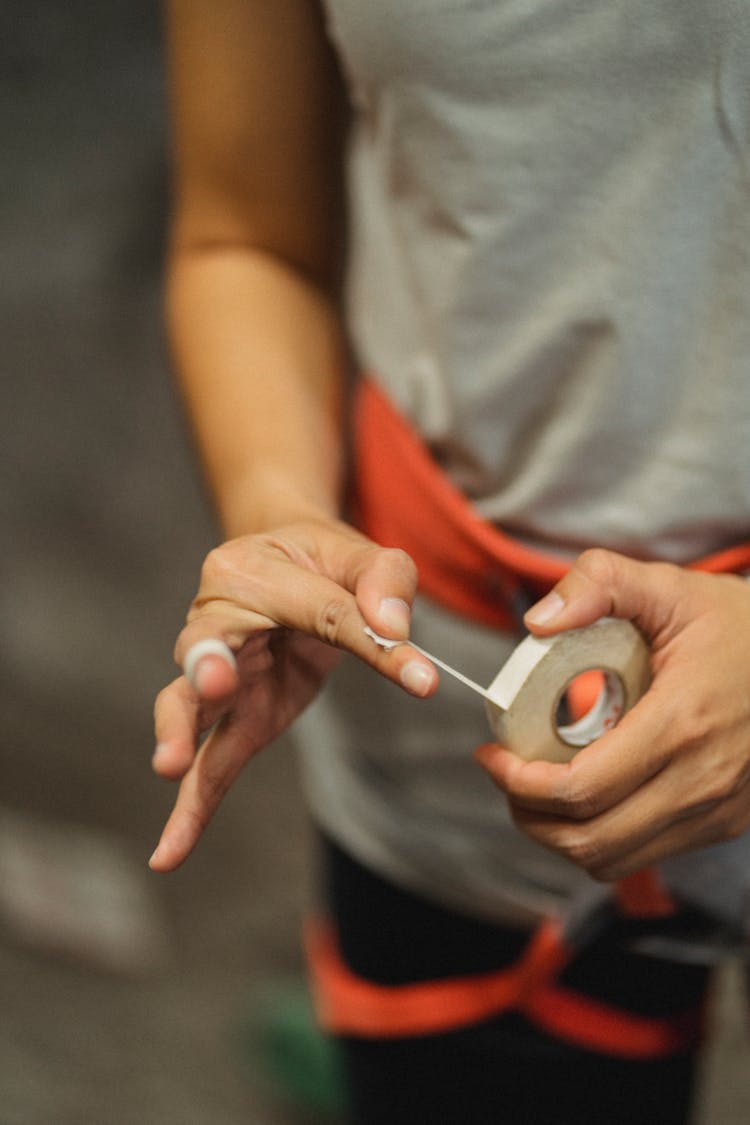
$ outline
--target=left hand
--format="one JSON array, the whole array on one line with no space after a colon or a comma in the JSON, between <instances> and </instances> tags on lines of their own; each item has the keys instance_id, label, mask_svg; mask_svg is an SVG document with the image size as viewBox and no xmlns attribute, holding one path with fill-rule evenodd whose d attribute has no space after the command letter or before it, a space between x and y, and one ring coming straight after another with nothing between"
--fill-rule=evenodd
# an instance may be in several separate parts
<instances>
[{"instance_id":1,"label":"left hand","mask_svg":"<svg viewBox=\"0 0 750 1125\"><path fill-rule=\"evenodd\" d=\"M415 696L424 697L437 690L438 676L426 659L404 644L387 654L365 634L365 624L402 643L408 634L410 610L417 584L416 566L403 551L381 548L353 528L324 514L307 515L270 532L242 536L214 548L204 561L199 589L175 648L175 657L185 672L160 692L155 705L157 747L152 766L162 777L181 781L176 803L149 864L155 871L172 871L190 854L223 798L251 757L278 737L310 703L344 650L356 656ZM201 656L191 669L190 653L205 641L222 643L226 651Z\"/></svg>"},{"instance_id":2,"label":"left hand","mask_svg":"<svg viewBox=\"0 0 750 1125\"><path fill-rule=\"evenodd\" d=\"M479 748L476 757L506 795L517 826L531 837L576 863L600 881L616 880L668 856L736 838L750 826L750 583L736 576L703 574L668 564L638 562L605 550L587 550L548 596L529 611L525 622L534 635L545 636L587 625L604 615L632 619L651 645L653 685L617 727L577 753L569 763L527 762L495 744Z\"/></svg>"}]
</instances>

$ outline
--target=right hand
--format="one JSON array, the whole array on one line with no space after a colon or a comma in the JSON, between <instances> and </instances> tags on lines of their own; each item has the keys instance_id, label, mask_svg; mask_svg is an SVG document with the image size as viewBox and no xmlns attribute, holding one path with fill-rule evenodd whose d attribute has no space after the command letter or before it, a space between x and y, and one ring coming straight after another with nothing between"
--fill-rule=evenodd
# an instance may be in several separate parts
<instances>
[{"instance_id":1,"label":"right hand","mask_svg":"<svg viewBox=\"0 0 750 1125\"><path fill-rule=\"evenodd\" d=\"M323 518L290 524L273 532L236 538L210 552L203 566L200 586L175 647L175 658L180 667L197 641L222 640L235 656L234 664L216 654L199 659L189 681L183 674L161 691L155 704L156 750L152 767L163 777L181 781L177 800L150 863L153 870L168 871L179 866L192 850L223 797L248 759L282 733L311 701L343 650L354 654L415 696L426 697L436 689L438 680L434 666L408 646L386 652L364 633L364 625L392 639L407 640L411 607L417 584L416 568L404 551L381 548L344 523ZM214 727L201 746L199 739Z\"/></svg>"}]
</instances>

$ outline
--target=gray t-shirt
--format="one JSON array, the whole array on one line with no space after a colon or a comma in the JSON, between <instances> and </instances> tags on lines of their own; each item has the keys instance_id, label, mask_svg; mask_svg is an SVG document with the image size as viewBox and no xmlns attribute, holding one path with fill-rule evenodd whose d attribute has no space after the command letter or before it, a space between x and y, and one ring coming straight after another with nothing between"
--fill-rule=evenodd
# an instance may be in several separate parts
<instances>
[{"instance_id":1,"label":"gray t-shirt","mask_svg":"<svg viewBox=\"0 0 750 1125\"><path fill-rule=\"evenodd\" d=\"M532 544L570 554L596 543L639 557L685 561L750 536L750 6L743 0L422 0L326 0L331 35L340 52L352 92L350 323L357 357L417 427L481 513ZM586 877L516 834L499 796L471 760L471 748L489 735L479 701L448 682L430 703L415 702L351 660L303 725L305 773L315 813L356 854L412 887L488 917L527 919L557 904ZM415 639L487 684L513 643L423 604L415 617Z\"/></svg>"}]
</instances>

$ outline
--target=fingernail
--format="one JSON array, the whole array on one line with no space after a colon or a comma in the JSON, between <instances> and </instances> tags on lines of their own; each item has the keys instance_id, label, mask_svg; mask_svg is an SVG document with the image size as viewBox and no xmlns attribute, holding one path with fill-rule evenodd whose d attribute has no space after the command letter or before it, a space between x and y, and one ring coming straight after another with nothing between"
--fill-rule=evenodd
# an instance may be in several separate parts
<instances>
[{"instance_id":1,"label":"fingernail","mask_svg":"<svg viewBox=\"0 0 750 1125\"><path fill-rule=\"evenodd\" d=\"M161 849L160 845L157 845L148 862L149 867L153 866L154 862L157 858Z\"/></svg>"},{"instance_id":2,"label":"fingernail","mask_svg":"<svg viewBox=\"0 0 750 1125\"><path fill-rule=\"evenodd\" d=\"M412 693L419 696L424 696L432 686L434 674L429 667L418 661L408 661L401 670L400 679L403 686Z\"/></svg>"},{"instance_id":3,"label":"fingernail","mask_svg":"<svg viewBox=\"0 0 750 1125\"><path fill-rule=\"evenodd\" d=\"M409 606L403 599L395 597L382 598L378 611L379 620L381 625L402 636L408 636L411 614Z\"/></svg>"},{"instance_id":4,"label":"fingernail","mask_svg":"<svg viewBox=\"0 0 750 1125\"><path fill-rule=\"evenodd\" d=\"M548 623L560 613L565 604L564 599L555 591L551 591L531 608L527 612L525 616L526 621L535 625L543 625Z\"/></svg>"},{"instance_id":5,"label":"fingernail","mask_svg":"<svg viewBox=\"0 0 750 1125\"><path fill-rule=\"evenodd\" d=\"M157 743L152 759L152 766L157 770L169 756L170 751L168 745L164 743Z\"/></svg>"}]
</instances>

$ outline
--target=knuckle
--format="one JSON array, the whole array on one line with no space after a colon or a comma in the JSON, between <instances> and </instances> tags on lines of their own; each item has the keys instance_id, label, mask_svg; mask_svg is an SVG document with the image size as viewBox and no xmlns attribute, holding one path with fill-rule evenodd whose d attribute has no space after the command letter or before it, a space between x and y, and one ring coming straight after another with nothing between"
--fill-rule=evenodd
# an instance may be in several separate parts
<instances>
[{"instance_id":1,"label":"knuckle","mask_svg":"<svg viewBox=\"0 0 750 1125\"><path fill-rule=\"evenodd\" d=\"M346 618L347 608L345 603L342 599L333 597L321 604L317 611L314 626L317 636L322 640L331 645L336 646L340 643L344 622Z\"/></svg>"},{"instance_id":2,"label":"knuckle","mask_svg":"<svg viewBox=\"0 0 750 1125\"><path fill-rule=\"evenodd\" d=\"M589 835L577 825L566 823L543 824L537 825L533 818L528 823L526 816L522 813L513 817L517 827L526 832L545 846L578 866L584 866L593 859L592 850Z\"/></svg>"},{"instance_id":3,"label":"knuckle","mask_svg":"<svg viewBox=\"0 0 750 1125\"><path fill-rule=\"evenodd\" d=\"M709 814L712 833L715 842L726 842L735 840L744 835L750 825L750 806L748 802L746 793L735 786L731 794L724 799L715 803Z\"/></svg>"},{"instance_id":4,"label":"knuckle","mask_svg":"<svg viewBox=\"0 0 750 1125\"><path fill-rule=\"evenodd\" d=\"M570 792L566 804L566 814L577 821L589 820L600 811L598 797L586 788L575 786Z\"/></svg>"},{"instance_id":5,"label":"knuckle","mask_svg":"<svg viewBox=\"0 0 750 1125\"><path fill-rule=\"evenodd\" d=\"M574 864L591 874L602 867L604 861L598 841L587 833L579 833L574 835L569 839L565 853Z\"/></svg>"},{"instance_id":6,"label":"knuckle","mask_svg":"<svg viewBox=\"0 0 750 1125\"><path fill-rule=\"evenodd\" d=\"M230 544L222 544L210 550L204 559L201 567L199 593L193 605L198 605L215 594L224 590L228 583L234 587L239 570L245 576L249 574L250 568L246 561L243 567Z\"/></svg>"},{"instance_id":7,"label":"knuckle","mask_svg":"<svg viewBox=\"0 0 750 1125\"><path fill-rule=\"evenodd\" d=\"M705 800L710 804L723 806L731 802L742 786L742 780L734 770L727 769L722 771L716 771L711 778L705 793Z\"/></svg>"},{"instance_id":8,"label":"knuckle","mask_svg":"<svg viewBox=\"0 0 750 1125\"><path fill-rule=\"evenodd\" d=\"M615 561L611 553L605 549L593 547L586 550L578 557L576 565L589 579L597 585L608 587L615 578Z\"/></svg>"},{"instance_id":9,"label":"knuckle","mask_svg":"<svg viewBox=\"0 0 750 1125\"><path fill-rule=\"evenodd\" d=\"M203 561L201 568L201 577L203 581L212 581L216 575L220 574L224 571L226 566L225 559L225 554L222 547L215 547L208 552Z\"/></svg>"},{"instance_id":10,"label":"knuckle","mask_svg":"<svg viewBox=\"0 0 750 1125\"><path fill-rule=\"evenodd\" d=\"M381 548L382 556L389 568L400 574L408 581L415 580L417 576L417 569L415 564L411 557L407 552L400 548Z\"/></svg>"},{"instance_id":11,"label":"knuckle","mask_svg":"<svg viewBox=\"0 0 750 1125\"><path fill-rule=\"evenodd\" d=\"M529 818L528 814L522 809L515 808L510 804L511 814L516 827L578 867L583 869L594 878L598 878L597 872L605 870L606 859L601 842L592 830L575 823L559 823L552 826L548 824L538 826L533 817Z\"/></svg>"},{"instance_id":12,"label":"knuckle","mask_svg":"<svg viewBox=\"0 0 750 1125\"><path fill-rule=\"evenodd\" d=\"M716 726L716 701L696 691L692 692L685 691L683 696L679 701L679 706L674 707L671 719L672 741L681 749L693 749L712 736Z\"/></svg>"},{"instance_id":13,"label":"knuckle","mask_svg":"<svg viewBox=\"0 0 750 1125\"><path fill-rule=\"evenodd\" d=\"M597 792L592 789L588 781L571 772L566 782L564 790L558 795L561 813L566 816L576 821L585 821L596 815L600 810L600 800Z\"/></svg>"},{"instance_id":14,"label":"knuckle","mask_svg":"<svg viewBox=\"0 0 750 1125\"><path fill-rule=\"evenodd\" d=\"M669 724L670 742L673 748L672 757L676 753L682 755L689 754L692 749L697 748L703 737L705 729L705 717L700 703L695 699L688 698L682 701L682 706L675 708L669 718Z\"/></svg>"},{"instance_id":15,"label":"knuckle","mask_svg":"<svg viewBox=\"0 0 750 1125\"><path fill-rule=\"evenodd\" d=\"M602 868L605 860L600 843L594 833L577 825L565 825L556 831L551 842L554 849L575 865L585 870L590 874Z\"/></svg>"},{"instance_id":16,"label":"knuckle","mask_svg":"<svg viewBox=\"0 0 750 1125\"><path fill-rule=\"evenodd\" d=\"M230 786L229 780L224 773L205 764L200 776L198 793L201 804L194 809L194 816L204 829L212 813L218 806L226 795Z\"/></svg>"}]
</instances>

